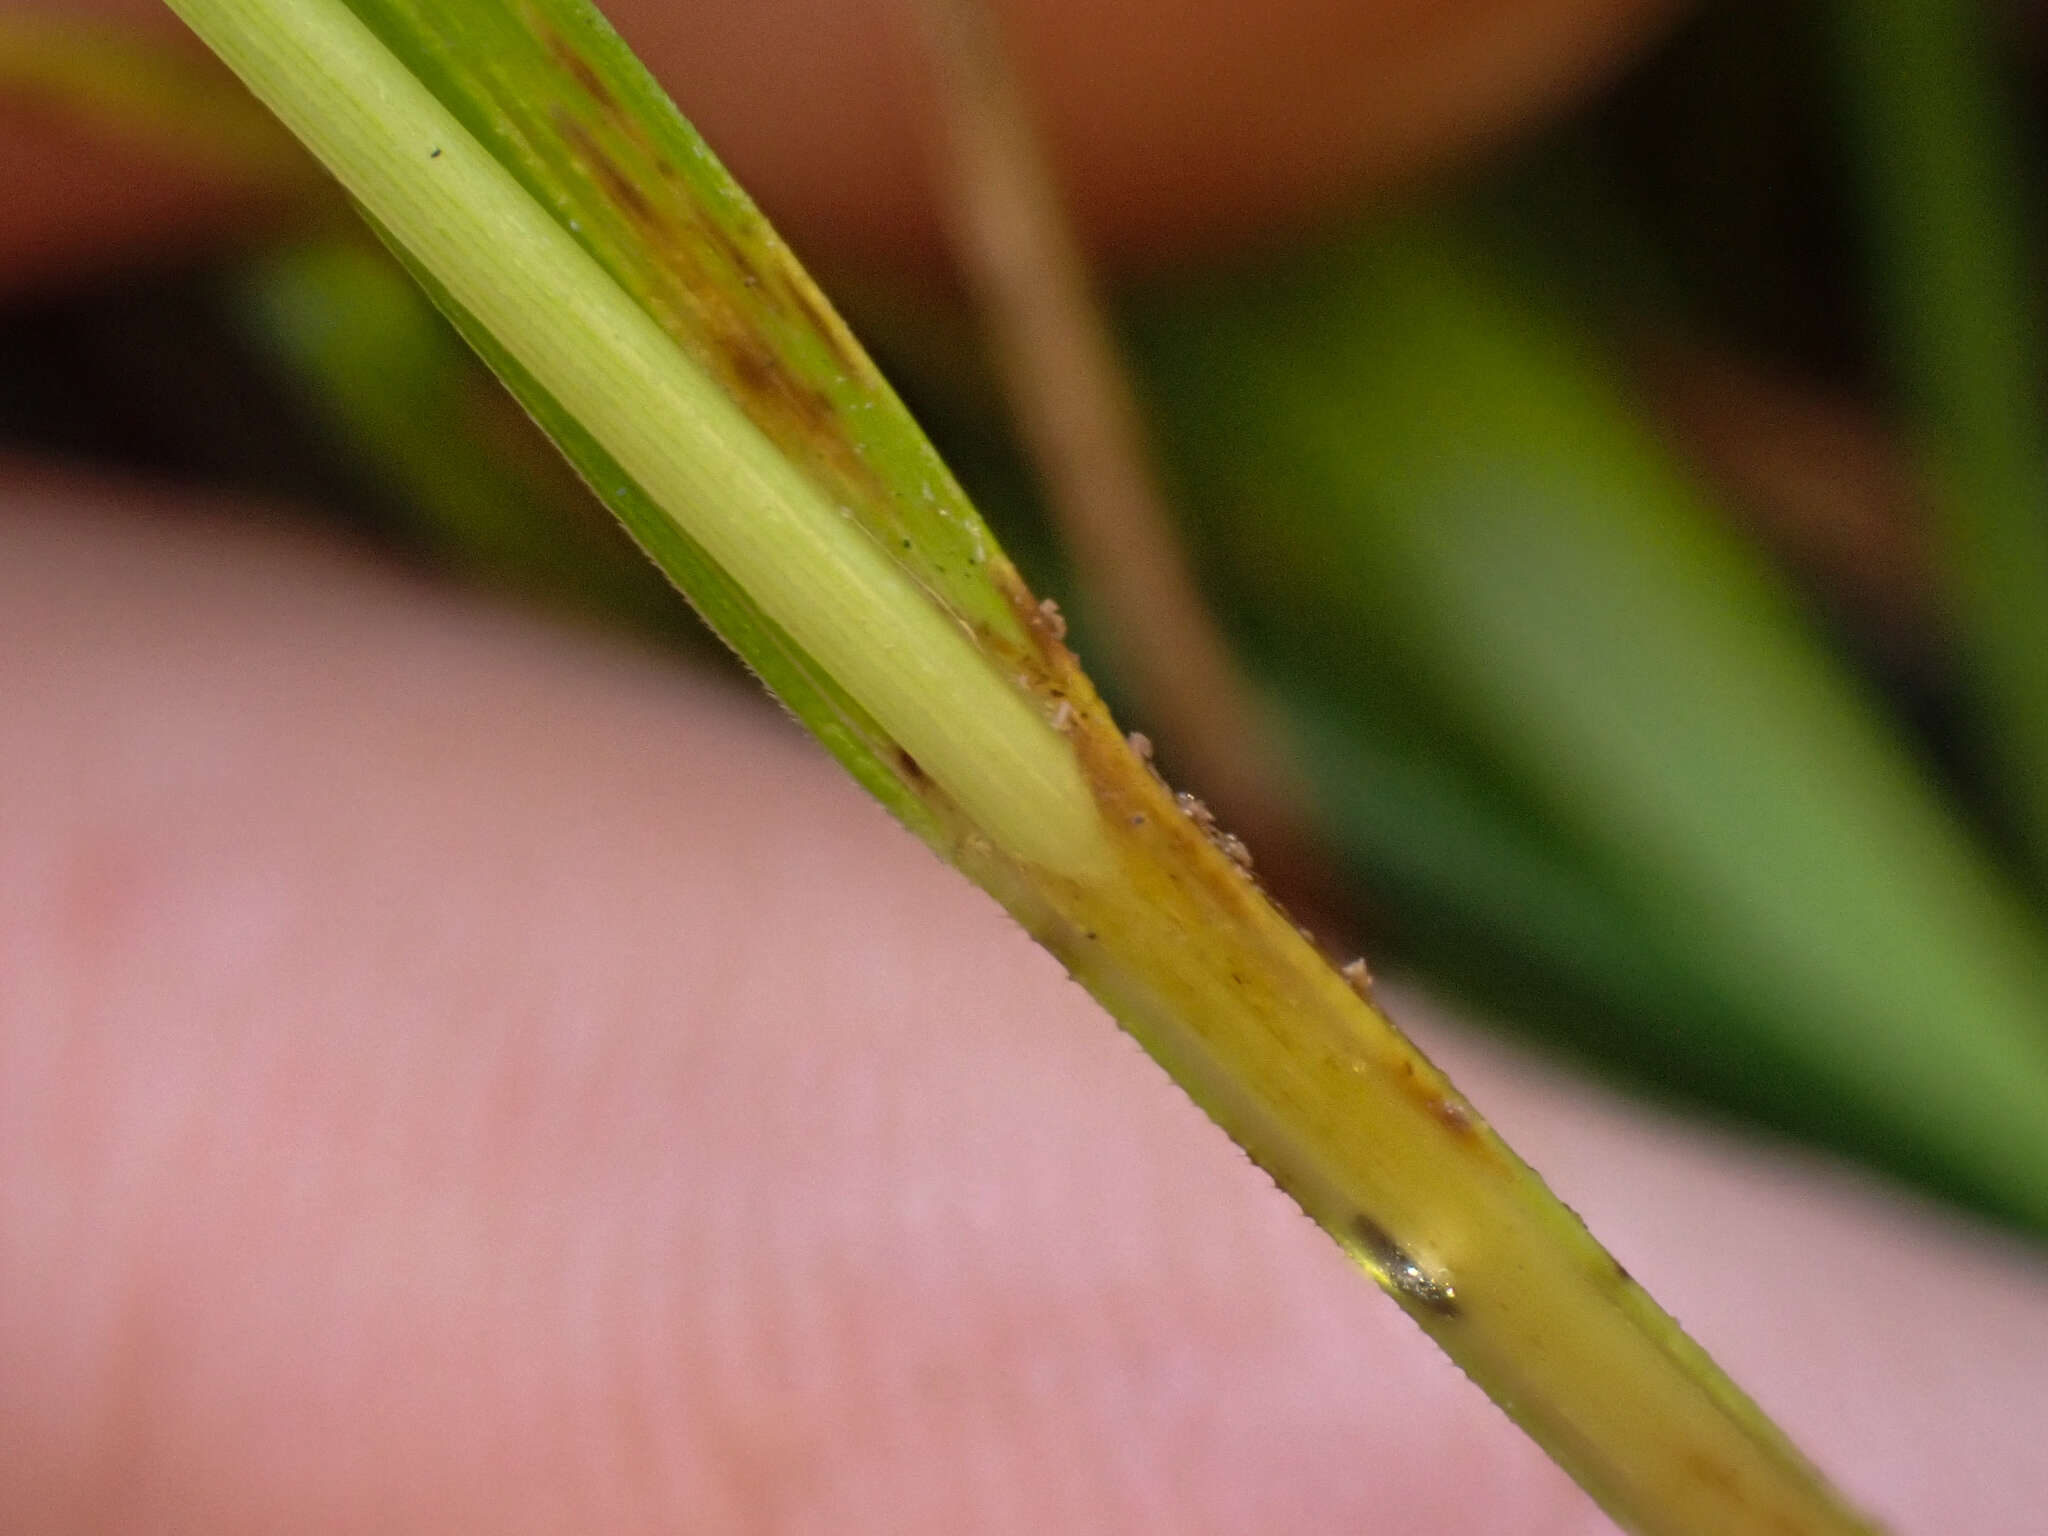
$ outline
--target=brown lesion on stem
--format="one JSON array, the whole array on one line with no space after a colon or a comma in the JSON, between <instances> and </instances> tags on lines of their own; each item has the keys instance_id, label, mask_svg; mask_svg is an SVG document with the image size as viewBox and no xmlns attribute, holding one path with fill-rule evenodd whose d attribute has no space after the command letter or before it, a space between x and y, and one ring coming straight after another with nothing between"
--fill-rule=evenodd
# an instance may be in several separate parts
<instances>
[{"instance_id":1,"label":"brown lesion on stem","mask_svg":"<svg viewBox=\"0 0 2048 1536\"><path fill-rule=\"evenodd\" d=\"M1477 1138L1476 1122L1474 1114L1458 1095L1440 1094L1429 1099L1427 1106L1433 1117L1457 1138L1464 1140L1473 1140Z\"/></svg>"},{"instance_id":2,"label":"brown lesion on stem","mask_svg":"<svg viewBox=\"0 0 2048 1536\"><path fill-rule=\"evenodd\" d=\"M872 360L758 211L717 173L678 164L681 150L641 123L633 96L535 7L526 6L522 18L544 56L559 73L545 118L561 148L551 157L589 193L578 236L678 344L829 501L852 515L935 601L972 626L990 616L969 613L949 594L965 568L1000 558L958 485L917 434ZM513 101L505 106L516 121L532 109ZM905 444L918 462L906 472Z\"/></svg>"},{"instance_id":3,"label":"brown lesion on stem","mask_svg":"<svg viewBox=\"0 0 2048 1536\"><path fill-rule=\"evenodd\" d=\"M838 410L824 391L796 377L746 313L725 297L737 285L764 302L798 314L793 293L764 275L727 233L682 195L661 198L658 183L653 194L570 109L558 105L553 112L555 127L584 174L658 256L664 278L659 301L673 313L656 316L754 422L778 442L802 441L808 459L828 459L833 479L871 476L836 427Z\"/></svg>"},{"instance_id":4,"label":"brown lesion on stem","mask_svg":"<svg viewBox=\"0 0 2048 1536\"><path fill-rule=\"evenodd\" d=\"M530 7L525 12L528 24L543 40L551 56L571 76L594 103L614 117L620 116L618 103L598 74L581 55Z\"/></svg>"},{"instance_id":5,"label":"brown lesion on stem","mask_svg":"<svg viewBox=\"0 0 2048 1536\"><path fill-rule=\"evenodd\" d=\"M1402 1058L1396 1081L1404 1094L1465 1149L1474 1153L1489 1154L1498 1149L1498 1143L1490 1136L1477 1112L1446 1078L1416 1053Z\"/></svg>"}]
</instances>

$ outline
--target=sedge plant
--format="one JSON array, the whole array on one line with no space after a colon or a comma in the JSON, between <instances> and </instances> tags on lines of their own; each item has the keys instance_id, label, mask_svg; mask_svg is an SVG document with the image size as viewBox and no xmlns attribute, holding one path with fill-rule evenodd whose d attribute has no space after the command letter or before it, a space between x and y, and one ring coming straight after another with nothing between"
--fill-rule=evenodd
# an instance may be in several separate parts
<instances>
[{"instance_id":1,"label":"sedge plant","mask_svg":"<svg viewBox=\"0 0 2048 1536\"><path fill-rule=\"evenodd\" d=\"M715 159L597 14L577 0L433 4L405 0L173 0L174 7L328 168L464 334L676 585L781 700L910 830L998 898L1420 1326L1627 1528L1648 1533L1846 1533L1870 1529L1597 1242L1373 1003L1362 966L1338 971L1258 886L1242 848L1129 745L1067 645L1058 611L1037 600L847 329Z\"/></svg>"}]
</instances>

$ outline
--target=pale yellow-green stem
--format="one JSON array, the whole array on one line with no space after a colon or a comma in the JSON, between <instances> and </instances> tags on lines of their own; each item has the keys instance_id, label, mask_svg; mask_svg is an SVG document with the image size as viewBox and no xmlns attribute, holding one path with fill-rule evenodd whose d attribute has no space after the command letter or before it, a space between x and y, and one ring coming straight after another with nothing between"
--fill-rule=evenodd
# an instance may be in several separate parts
<instances>
[{"instance_id":1,"label":"pale yellow-green stem","mask_svg":"<svg viewBox=\"0 0 2048 1536\"><path fill-rule=\"evenodd\" d=\"M768 676L828 679L863 717L835 747L880 794L913 786L912 825L1007 905L1429 1334L1624 1524L1643 1532L1712 1536L1751 1531L1818 1536L1867 1530L1759 1412L1636 1286L1408 1041L1273 907L1199 810L1181 804L1129 749L1087 680L968 509L944 514L975 554L945 580L877 536L878 510L840 506L671 339L685 319L658 320L594 258L589 240L536 199L342 0L172 0L175 7L320 156L408 256L543 420L582 433L585 472L623 475L711 561L696 578L737 588L780 630L732 637ZM529 0L519 15L573 58L587 98L616 118L641 86L573 52L596 24L568 0ZM656 201L689 195L670 185L618 194L648 229L684 230ZM802 403L803 362L774 356L775 401ZM619 144L679 142L675 122L620 128ZM388 27L428 26L401 0L375 0ZM840 383L869 366L842 349ZM808 407L784 415L851 432ZM942 499L948 487L924 483L896 491ZM575 159L595 169L601 149L592 139ZM751 257L733 268L763 281Z\"/></svg>"}]
</instances>

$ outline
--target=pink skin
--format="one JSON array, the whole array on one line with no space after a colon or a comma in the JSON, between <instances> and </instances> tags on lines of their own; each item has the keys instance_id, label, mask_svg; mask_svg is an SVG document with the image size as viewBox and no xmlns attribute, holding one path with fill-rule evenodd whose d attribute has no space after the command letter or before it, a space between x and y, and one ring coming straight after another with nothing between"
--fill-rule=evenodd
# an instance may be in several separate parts
<instances>
[{"instance_id":1,"label":"pink skin","mask_svg":"<svg viewBox=\"0 0 2048 1536\"><path fill-rule=\"evenodd\" d=\"M640 654L400 578L299 534L14 470L0 530L0 1372L0 1528L10 1532L447 1530L1589 1532L1605 1522L988 902L920 849L762 703ZM2029 1532L2048 1503L2048 1270L2010 1244L1806 1158L1763 1153L1618 1104L1403 1003L1400 1012L1618 1252L1860 1499L1910 1532Z\"/></svg>"}]
</instances>

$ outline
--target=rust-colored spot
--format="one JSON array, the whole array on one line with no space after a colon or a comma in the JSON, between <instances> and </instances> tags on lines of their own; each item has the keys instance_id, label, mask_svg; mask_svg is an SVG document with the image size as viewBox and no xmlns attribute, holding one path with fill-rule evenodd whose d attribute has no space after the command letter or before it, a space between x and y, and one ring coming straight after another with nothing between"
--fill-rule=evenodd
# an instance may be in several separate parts
<instances>
[{"instance_id":1,"label":"rust-colored spot","mask_svg":"<svg viewBox=\"0 0 2048 1536\"><path fill-rule=\"evenodd\" d=\"M783 382L782 371L777 359L767 349L727 336L719 336L718 340L721 359L725 365L731 392L757 397L780 392Z\"/></svg>"},{"instance_id":2,"label":"rust-colored spot","mask_svg":"<svg viewBox=\"0 0 2048 1536\"><path fill-rule=\"evenodd\" d=\"M666 234L665 222L638 187L576 118L564 108L556 106L551 114L559 133L607 199L632 221L651 233Z\"/></svg>"},{"instance_id":3,"label":"rust-colored spot","mask_svg":"<svg viewBox=\"0 0 2048 1536\"><path fill-rule=\"evenodd\" d=\"M1062 647L1049 644L1043 631L1038 599L1007 559L992 556L982 568L989 582L996 587L1024 640L1022 649L983 627L976 632L985 647L996 650L1027 671L1036 684L1073 691L1079 698L1087 695L1073 680L1079 677L1070 654Z\"/></svg>"},{"instance_id":4,"label":"rust-colored spot","mask_svg":"<svg viewBox=\"0 0 2048 1536\"><path fill-rule=\"evenodd\" d=\"M580 55L570 43L529 9L528 21L555 60L593 101L609 113L617 113L619 109L616 99L588 61Z\"/></svg>"},{"instance_id":5,"label":"rust-colored spot","mask_svg":"<svg viewBox=\"0 0 2048 1536\"><path fill-rule=\"evenodd\" d=\"M1427 1102L1427 1107L1435 1118L1456 1136L1462 1139L1473 1139L1476 1135L1476 1126L1472 1112L1454 1097L1447 1095L1434 1095Z\"/></svg>"},{"instance_id":6,"label":"rust-colored spot","mask_svg":"<svg viewBox=\"0 0 2048 1536\"><path fill-rule=\"evenodd\" d=\"M1424 1070L1413 1057L1403 1057L1400 1061L1399 1086L1407 1092L1418 1106L1459 1141L1481 1153L1491 1152L1480 1136L1480 1122L1472 1110L1441 1076Z\"/></svg>"},{"instance_id":7,"label":"rust-colored spot","mask_svg":"<svg viewBox=\"0 0 2048 1536\"><path fill-rule=\"evenodd\" d=\"M730 348L735 367L750 370L746 377L761 377L765 381L758 390L761 400L776 404L804 435L812 438L827 436L836 421L835 407L825 394L792 378L773 354L751 344L745 343Z\"/></svg>"},{"instance_id":8,"label":"rust-colored spot","mask_svg":"<svg viewBox=\"0 0 2048 1536\"><path fill-rule=\"evenodd\" d=\"M899 747L895 754L897 766L902 776L914 785L922 786L930 783L929 777L915 758L908 752Z\"/></svg>"},{"instance_id":9,"label":"rust-colored spot","mask_svg":"<svg viewBox=\"0 0 2048 1536\"><path fill-rule=\"evenodd\" d=\"M654 207L629 177L625 175L610 158L600 155L593 166L608 196L630 218L644 227L658 230L662 224Z\"/></svg>"}]
</instances>

